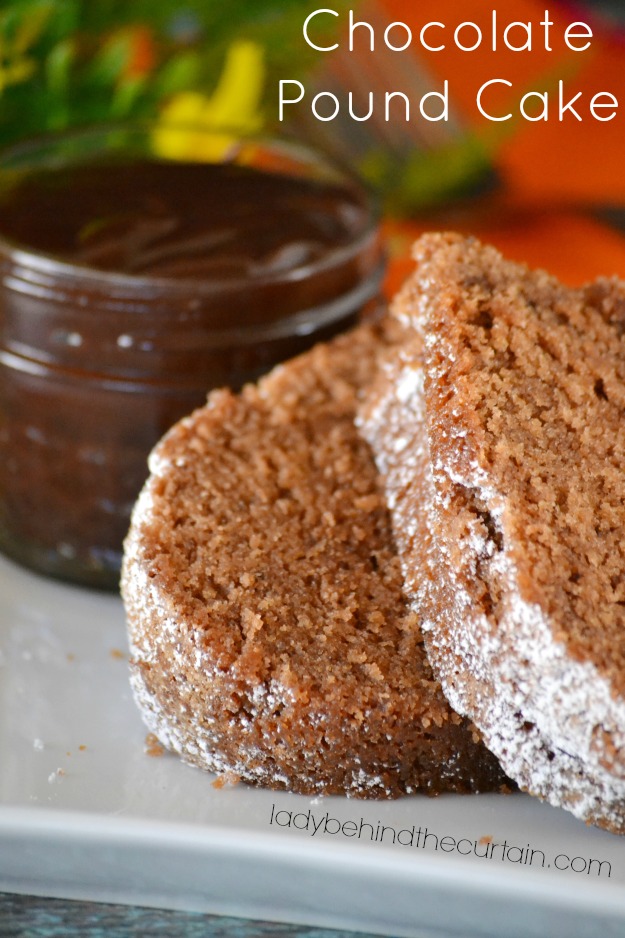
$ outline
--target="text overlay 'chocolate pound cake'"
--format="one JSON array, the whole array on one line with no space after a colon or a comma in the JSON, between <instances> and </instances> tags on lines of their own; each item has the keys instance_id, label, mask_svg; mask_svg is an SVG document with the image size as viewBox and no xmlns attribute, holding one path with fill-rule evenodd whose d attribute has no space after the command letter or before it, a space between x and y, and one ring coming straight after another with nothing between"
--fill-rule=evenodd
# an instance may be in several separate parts
<instances>
[{"instance_id":1,"label":"text overlay 'chocolate pound cake'","mask_svg":"<svg viewBox=\"0 0 625 938\"><path fill-rule=\"evenodd\" d=\"M357 402L389 340L378 327L362 327L289 363L237 396L225 390L211 394L208 405L177 425L152 453L150 478L136 507L126 547L123 584L133 656L132 684L145 721L163 744L194 764L244 781L305 793L339 793L380 798L415 792L491 790L504 784L504 775L471 726L452 711L429 667L415 615L408 610L402 592L402 578L373 459L353 423Z\"/></svg>"},{"instance_id":2,"label":"text overlay 'chocolate pound cake'","mask_svg":"<svg viewBox=\"0 0 625 938\"><path fill-rule=\"evenodd\" d=\"M580 290L567 289L550 276L504 260L496 250L454 235L429 235L416 244L417 271L396 302L395 313L412 335L387 369L363 415L363 430L374 448L385 482L411 603L422 619L430 659L454 708L473 719L508 774L525 789L593 823L621 833L625 830L625 284L602 279Z\"/></svg>"}]
</instances>

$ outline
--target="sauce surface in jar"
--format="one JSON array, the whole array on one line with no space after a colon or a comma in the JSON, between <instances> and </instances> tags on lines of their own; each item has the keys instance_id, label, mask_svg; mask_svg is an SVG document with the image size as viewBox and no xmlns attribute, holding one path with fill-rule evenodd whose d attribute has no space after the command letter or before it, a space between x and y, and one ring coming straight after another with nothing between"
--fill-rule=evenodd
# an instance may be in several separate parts
<instances>
[{"instance_id":1,"label":"sauce surface in jar","mask_svg":"<svg viewBox=\"0 0 625 938\"><path fill-rule=\"evenodd\" d=\"M239 277L254 279L280 274L321 260L328 251L351 243L366 223L367 207L356 189L312 179L297 178L230 163L214 164L184 163L139 159L123 163L111 161L70 168L53 169L31 174L15 184L0 199L0 233L13 242L67 262L125 274L171 278L217 279Z\"/></svg>"}]
</instances>

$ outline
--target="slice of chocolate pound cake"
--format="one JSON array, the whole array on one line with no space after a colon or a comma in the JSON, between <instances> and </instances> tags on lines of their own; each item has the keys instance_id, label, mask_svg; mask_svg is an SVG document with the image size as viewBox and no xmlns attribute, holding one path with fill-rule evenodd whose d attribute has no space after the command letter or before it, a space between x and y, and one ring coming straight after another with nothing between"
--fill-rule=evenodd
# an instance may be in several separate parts
<instances>
[{"instance_id":1,"label":"slice of chocolate pound cake","mask_svg":"<svg viewBox=\"0 0 625 938\"><path fill-rule=\"evenodd\" d=\"M625 833L625 284L602 279L582 289L568 289L548 275L507 261L494 249L455 235L428 235L415 245L416 273L394 305L410 336L371 394L361 420L384 477L411 604L420 617L431 662L453 707L473 720L508 774L524 789L614 832Z\"/></svg>"},{"instance_id":2,"label":"slice of chocolate pound cake","mask_svg":"<svg viewBox=\"0 0 625 938\"><path fill-rule=\"evenodd\" d=\"M357 402L389 340L378 327L365 326L282 366L238 395L225 391L213 392L206 406L175 426L151 455L151 476L137 504L126 546L123 587L133 659L132 686L146 724L164 745L188 761L225 777L302 793L340 793L381 799L421 790L426 792L491 790L504 786L505 778L496 760L483 746L475 729L451 709L427 661L419 627L403 596L401 572L373 459L353 423Z\"/></svg>"}]
</instances>

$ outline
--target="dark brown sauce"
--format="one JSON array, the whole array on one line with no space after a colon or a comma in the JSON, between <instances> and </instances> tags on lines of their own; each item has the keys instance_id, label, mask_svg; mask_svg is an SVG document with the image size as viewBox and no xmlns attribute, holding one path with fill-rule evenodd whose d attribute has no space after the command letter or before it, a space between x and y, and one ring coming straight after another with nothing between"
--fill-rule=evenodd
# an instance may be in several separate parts
<instances>
[{"instance_id":1,"label":"dark brown sauce","mask_svg":"<svg viewBox=\"0 0 625 938\"><path fill-rule=\"evenodd\" d=\"M344 185L281 175L235 164L183 163L139 159L125 163L99 162L76 167L40 170L19 180L0 199L0 232L11 242L65 261L109 271L169 278L212 279L269 277L316 262L329 250L348 243L365 227L365 208L355 191Z\"/></svg>"},{"instance_id":2,"label":"dark brown sauce","mask_svg":"<svg viewBox=\"0 0 625 938\"><path fill-rule=\"evenodd\" d=\"M122 544L132 506L146 476L146 455L172 423L205 401L208 389L225 385L238 389L276 364L354 324L368 306L375 305L382 257L375 220L365 194L350 183L291 177L245 166L164 162L124 158L1 176L0 201L0 549L23 563L53 575L98 586L117 587Z\"/></svg>"}]
</instances>

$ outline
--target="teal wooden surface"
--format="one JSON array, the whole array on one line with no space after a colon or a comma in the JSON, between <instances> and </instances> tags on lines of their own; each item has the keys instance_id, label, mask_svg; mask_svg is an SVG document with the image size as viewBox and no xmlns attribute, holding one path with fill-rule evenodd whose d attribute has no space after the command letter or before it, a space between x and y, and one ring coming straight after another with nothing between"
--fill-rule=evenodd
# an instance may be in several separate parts
<instances>
[{"instance_id":1,"label":"teal wooden surface","mask_svg":"<svg viewBox=\"0 0 625 938\"><path fill-rule=\"evenodd\" d=\"M0 894L0 938L217 938L318 938L375 938L367 934L246 920L217 916L86 902L78 902Z\"/></svg>"}]
</instances>

